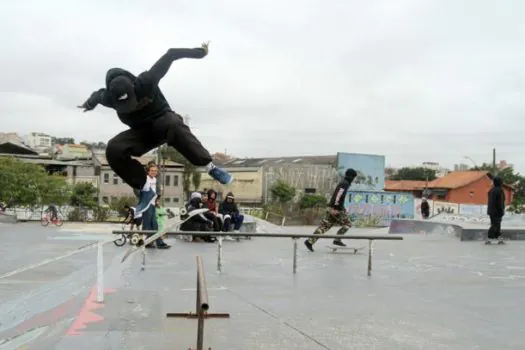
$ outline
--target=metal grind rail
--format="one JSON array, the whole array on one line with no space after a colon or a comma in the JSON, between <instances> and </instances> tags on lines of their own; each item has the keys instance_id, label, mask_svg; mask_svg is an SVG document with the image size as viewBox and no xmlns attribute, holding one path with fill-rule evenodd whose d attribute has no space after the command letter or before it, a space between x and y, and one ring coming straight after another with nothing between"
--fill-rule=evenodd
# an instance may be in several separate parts
<instances>
[{"instance_id":1,"label":"metal grind rail","mask_svg":"<svg viewBox=\"0 0 525 350\"><path fill-rule=\"evenodd\" d=\"M172 231L165 233L169 235L190 235L196 237L209 236L213 236L217 237L218 256L217 257L217 271L222 273L222 258L223 254L222 241L224 236L237 237L241 238L245 237L282 238L292 238L293 242L293 274L297 272L297 244L298 239L303 238L331 239L352 240L368 240L368 252L367 275L371 277L373 251L372 246L373 241L380 240L403 240L403 237L391 235L323 235L305 234L283 233L245 233L217 232ZM158 231L131 231L115 230L112 234L122 234L124 233L131 234L135 233L140 234L154 234Z\"/></svg>"},{"instance_id":2,"label":"metal grind rail","mask_svg":"<svg viewBox=\"0 0 525 350\"><path fill-rule=\"evenodd\" d=\"M197 318L197 350L204 350L204 321L208 318L228 318L231 316L227 313L218 313L214 314L206 312L209 310L208 291L203 266L202 256L196 256L197 266L197 277L196 300L196 313L168 313L165 315L169 318ZM211 346L207 349L211 350Z\"/></svg>"}]
</instances>

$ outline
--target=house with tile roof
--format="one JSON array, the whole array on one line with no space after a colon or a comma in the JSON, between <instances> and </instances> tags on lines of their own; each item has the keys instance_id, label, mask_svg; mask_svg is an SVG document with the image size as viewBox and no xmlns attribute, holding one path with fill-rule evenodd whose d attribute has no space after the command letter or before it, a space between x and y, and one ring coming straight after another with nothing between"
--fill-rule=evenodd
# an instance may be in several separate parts
<instances>
[{"instance_id":1,"label":"house with tile roof","mask_svg":"<svg viewBox=\"0 0 525 350\"><path fill-rule=\"evenodd\" d=\"M429 182L423 181L411 181L405 180L395 181L389 180L385 181L385 191L398 192L408 192L413 193L415 197L421 198L425 189L430 191L429 199L454 203L483 205L487 204L487 193L492 187L492 180L489 173L484 171L455 171L447 175ZM514 190L512 186L504 185L504 189L506 197L506 206L512 202Z\"/></svg>"}]
</instances>

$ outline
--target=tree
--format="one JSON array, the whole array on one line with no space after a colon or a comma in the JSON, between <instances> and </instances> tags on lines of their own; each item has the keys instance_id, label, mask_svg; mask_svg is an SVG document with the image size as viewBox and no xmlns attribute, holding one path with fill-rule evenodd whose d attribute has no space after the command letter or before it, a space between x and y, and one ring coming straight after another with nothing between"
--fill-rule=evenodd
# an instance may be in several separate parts
<instances>
[{"instance_id":1,"label":"tree","mask_svg":"<svg viewBox=\"0 0 525 350\"><path fill-rule=\"evenodd\" d=\"M435 170L430 169L422 167L413 167L415 168L408 167L399 168L394 175L389 178L392 180L408 180L431 181L437 178Z\"/></svg>"},{"instance_id":2,"label":"tree","mask_svg":"<svg viewBox=\"0 0 525 350\"><path fill-rule=\"evenodd\" d=\"M395 169L390 167L386 167L384 173L385 173L385 177L387 180L391 180L394 175L395 175L396 171Z\"/></svg>"},{"instance_id":3,"label":"tree","mask_svg":"<svg viewBox=\"0 0 525 350\"><path fill-rule=\"evenodd\" d=\"M52 137L52 144L75 144L75 142L74 138L66 137Z\"/></svg>"},{"instance_id":4,"label":"tree","mask_svg":"<svg viewBox=\"0 0 525 350\"><path fill-rule=\"evenodd\" d=\"M81 182L76 184L73 188L71 197L70 204L74 206L79 206L85 208L93 209L93 208L97 207L97 188L93 184Z\"/></svg>"},{"instance_id":5,"label":"tree","mask_svg":"<svg viewBox=\"0 0 525 350\"><path fill-rule=\"evenodd\" d=\"M53 202L59 205L67 201L69 190L68 186L63 177L56 175L48 175L44 168L37 164L27 163L12 157L0 157L0 201L7 203L10 206L21 206L34 207L43 204L49 204Z\"/></svg>"},{"instance_id":6,"label":"tree","mask_svg":"<svg viewBox=\"0 0 525 350\"><path fill-rule=\"evenodd\" d=\"M500 177L502 179L503 183L512 186L514 189L514 195L510 210L514 212L520 213L522 212L522 208L525 204L525 177L521 176L519 173L515 173L513 167L507 167L503 169L496 169L496 173L493 174L494 170L491 164L487 163L483 163L481 166L477 166L468 170L473 171L485 171L492 174L491 175Z\"/></svg>"},{"instance_id":7,"label":"tree","mask_svg":"<svg viewBox=\"0 0 525 350\"><path fill-rule=\"evenodd\" d=\"M271 187L271 193L273 197L277 199L280 204L282 205L288 202L294 198L296 193L296 189L285 182L281 180L277 180L275 184Z\"/></svg>"},{"instance_id":8,"label":"tree","mask_svg":"<svg viewBox=\"0 0 525 350\"><path fill-rule=\"evenodd\" d=\"M116 201L112 201L110 207L112 210L119 211L119 212L123 210L124 206L129 205L127 206L132 206L136 205L137 201L137 198L133 196L126 196L124 197L119 197Z\"/></svg>"},{"instance_id":9,"label":"tree","mask_svg":"<svg viewBox=\"0 0 525 350\"><path fill-rule=\"evenodd\" d=\"M327 203L327 199L322 195L314 194L304 194L301 198L299 202L299 205L300 209L318 208L322 207L326 207Z\"/></svg>"}]
</instances>

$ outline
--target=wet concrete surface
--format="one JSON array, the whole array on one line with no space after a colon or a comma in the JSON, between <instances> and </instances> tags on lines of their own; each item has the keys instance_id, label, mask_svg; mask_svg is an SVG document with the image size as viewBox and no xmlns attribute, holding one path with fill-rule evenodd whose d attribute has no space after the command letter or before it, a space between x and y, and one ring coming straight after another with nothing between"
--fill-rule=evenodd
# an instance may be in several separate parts
<instances>
[{"instance_id":1,"label":"wet concrete surface","mask_svg":"<svg viewBox=\"0 0 525 350\"><path fill-rule=\"evenodd\" d=\"M313 254L300 243L297 275L292 274L292 239L257 238L235 242L224 242L223 273L216 272L217 247L213 244L181 242L170 239L172 250L148 251L146 271L140 271L140 255L136 254L122 265L119 260L125 249L109 244L104 249L106 299L103 305L95 303L96 248L24 272L0 279L0 340L0 349L182 349L195 348L197 320L166 318L167 312L186 312L195 310L196 256L203 256L209 293L210 312L230 314L230 319L209 319L205 325L205 346L214 349L389 349L525 349L525 339L522 335L525 274L524 243L516 241L500 246L485 246L478 242L459 242L456 237L404 235L404 241L379 241L375 243L372 277L366 275L367 254L330 253L326 246L329 240L318 240ZM56 237L73 236L67 229L42 228L34 224L0 226L0 235L6 243L0 249L6 263L0 270L1 276L23 266L66 253L92 242L52 239ZM282 230L298 233L312 233L314 227L288 227ZM351 246L366 246L366 241L347 241ZM353 229L357 234L364 230Z\"/></svg>"}]
</instances>

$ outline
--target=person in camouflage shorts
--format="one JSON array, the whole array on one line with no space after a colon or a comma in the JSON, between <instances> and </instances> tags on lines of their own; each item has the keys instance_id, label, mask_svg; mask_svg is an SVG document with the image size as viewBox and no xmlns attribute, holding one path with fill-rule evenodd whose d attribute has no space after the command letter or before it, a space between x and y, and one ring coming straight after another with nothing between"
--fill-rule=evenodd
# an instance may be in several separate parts
<instances>
[{"instance_id":1,"label":"person in camouflage shorts","mask_svg":"<svg viewBox=\"0 0 525 350\"><path fill-rule=\"evenodd\" d=\"M347 169L343 180L338 184L328 205L327 212L321 222L320 226L315 230L313 234L318 235L324 234L336 224L342 226L337 232L338 235L343 235L348 231L351 226L351 223L346 210L344 207L344 202L349 187L354 179L357 175L357 172L353 169ZM313 246L319 238L308 238L304 243L309 250L313 252ZM335 239L333 242L334 245L342 246L342 247L346 246L341 239Z\"/></svg>"}]
</instances>

